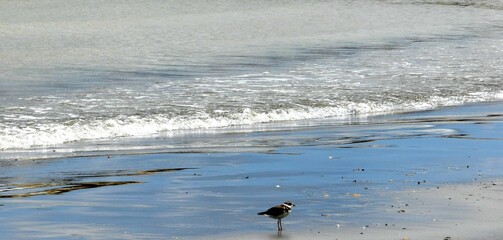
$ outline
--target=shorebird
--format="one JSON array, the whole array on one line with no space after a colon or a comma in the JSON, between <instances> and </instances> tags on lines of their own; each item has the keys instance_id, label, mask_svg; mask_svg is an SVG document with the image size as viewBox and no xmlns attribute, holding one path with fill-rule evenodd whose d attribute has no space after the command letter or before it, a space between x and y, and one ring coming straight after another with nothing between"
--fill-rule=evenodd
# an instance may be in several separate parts
<instances>
[{"instance_id":1,"label":"shorebird","mask_svg":"<svg viewBox=\"0 0 503 240\"><path fill-rule=\"evenodd\" d=\"M270 208L266 211L258 213L258 215L265 215L278 220L277 223L278 231L282 231L282 224L281 219L287 216L288 216L292 209L295 205L291 202L287 201L282 204Z\"/></svg>"}]
</instances>

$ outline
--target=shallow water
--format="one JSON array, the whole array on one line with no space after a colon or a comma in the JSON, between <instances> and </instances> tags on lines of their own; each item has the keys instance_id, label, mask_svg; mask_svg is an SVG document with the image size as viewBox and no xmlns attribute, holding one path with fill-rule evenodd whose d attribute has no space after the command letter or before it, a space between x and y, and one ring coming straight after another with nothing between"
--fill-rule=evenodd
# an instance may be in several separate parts
<instances>
[{"instance_id":1,"label":"shallow water","mask_svg":"<svg viewBox=\"0 0 503 240\"><path fill-rule=\"evenodd\" d=\"M366 116L434 109L444 106L502 99L503 18L501 1L358 1L296 1L292 2L266 1L247 3L236 1L125 1L88 1L69 4L65 1L7 1L0 12L0 71L0 147L2 159L45 157L55 150L65 156L84 156L93 151L123 151L135 149L139 151L169 147L184 141L183 137L158 144L158 138L202 131L210 132L236 128L260 128L265 122L288 126L297 125L299 121L328 118L349 121L365 120Z\"/></svg>"},{"instance_id":2,"label":"shallow water","mask_svg":"<svg viewBox=\"0 0 503 240\"><path fill-rule=\"evenodd\" d=\"M220 235L251 234L265 237L275 235L275 222L255 214L284 200L292 200L297 206L292 214L283 221L286 237L297 231L303 233L337 228L354 230L356 235L367 225L374 226L388 224L387 231L407 232L401 229L432 222L431 214L421 215L399 214L393 204L404 204L388 193L419 188L442 188L445 184L469 182L502 176L501 145L502 115L497 113L502 104L490 104L447 109L425 113L414 113L395 116L374 117L374 121L352 125L323 125L319 123L312 127L290 129L226 135L227 141L244 142L236 151L229 151L227 142L218 147L196 148L197 152L188 148L181 152L160 154L119 155L41 160L3 161L0 170L0 218L4 223L0 228L0 237L11 239L47 239L70 238L119 239L211 238Z\"/></svg>"}]
</instances>

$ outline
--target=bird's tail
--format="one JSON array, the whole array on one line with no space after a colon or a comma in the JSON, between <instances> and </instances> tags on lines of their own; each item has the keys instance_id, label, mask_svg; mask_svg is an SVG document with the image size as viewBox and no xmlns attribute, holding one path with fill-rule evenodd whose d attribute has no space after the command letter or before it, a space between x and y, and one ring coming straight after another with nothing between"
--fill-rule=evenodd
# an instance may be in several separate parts
<instances>
[{"instance_id":1,"label":"bird's tail","mask_svg":"<svg viewBox=\"0 0 503 240\"><path fill-rule=\"evenodd\" d=\"M266 215L266 212L261 212L259 213L257 214L259 215Z\"/></svg>"}]
</instances>

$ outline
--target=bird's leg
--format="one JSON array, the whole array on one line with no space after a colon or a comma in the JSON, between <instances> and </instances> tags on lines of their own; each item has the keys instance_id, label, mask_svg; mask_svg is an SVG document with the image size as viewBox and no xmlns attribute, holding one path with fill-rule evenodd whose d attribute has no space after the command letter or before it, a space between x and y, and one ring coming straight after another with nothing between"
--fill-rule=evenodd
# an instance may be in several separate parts
<instances>
[{"instance_id":1,"label":"bird's leg","mask_svg":"<svg viewBox=\"0 0 503 240\"><path fill-rule=\"evenodd\" d=\"M282 226L282 222L280 217L278 220L279 228L279 230L282 231L283 230Z\"/></svg>"}]
</instances>

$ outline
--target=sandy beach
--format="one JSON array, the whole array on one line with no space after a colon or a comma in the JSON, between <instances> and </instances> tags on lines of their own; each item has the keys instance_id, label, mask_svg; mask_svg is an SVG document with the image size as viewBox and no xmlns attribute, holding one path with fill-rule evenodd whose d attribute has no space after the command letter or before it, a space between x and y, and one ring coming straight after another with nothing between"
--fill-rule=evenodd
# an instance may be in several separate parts
<instances>
[{"instance_id":1,"label":"sandy beach","mask_svg":"<svg viewBox=\"0 0 503 240\"><path fill-rule=\"evenodd\" d=\"M318 239L496 239L502 238L503 210L503 174L503 106L500 102L448 108L433 111L396 115L370 117L363 121L341 123L337 122L270 131L223 133L207 133L206 139L236 141L237 148L187 148L157 153L139 154L110 153L88 157L30 160L16 159L2 162L0 189L0 238L5 239ZM256 214L286 200L296 203L291 215L283 220L284 230L278 235L276 221ZM196 141L197 135L188 138L184 141Z\"/></svg>"},{"instance_id":2,"label":"sandy beach","mask_svg":"<svg viewBox=\"0 0 503 240\"><path fill-rule=\"evenodd\" d=\"M386 192L387 197L391 198L390 205L375 210L380 212L373 215L367 215L371 223L364 225L365 221L358 227L356 223L350 224L335 224L335 226L319 227L312 226L309 230L300 231L296 230L265 234L259 233L239 235L239 239L379 239L383 240L392 239L402 240L421 239L499 239L503 234L500 227L503 220L501 201L503 201L503 181L497 179L452 185L444 185L433 188L412 188L407 191L391 192ZM237 235L230 236L219 236L211 239L236 239ZM321 217L328 217L326 214Z\"/></svg>"}]
</instances>

